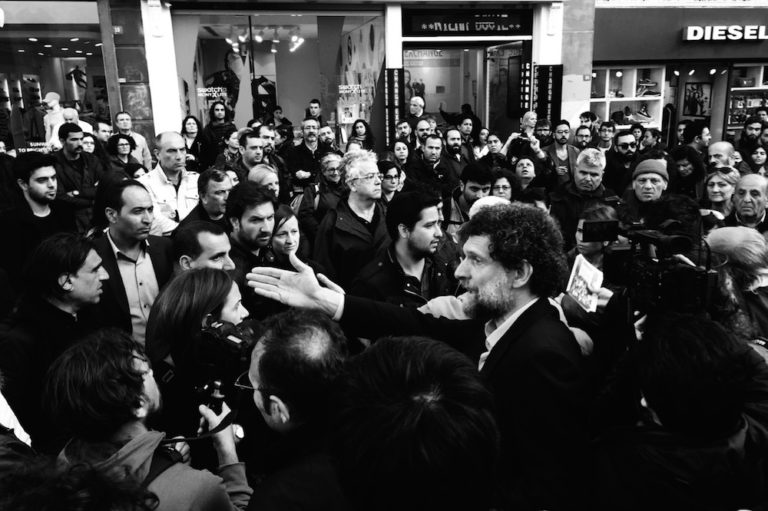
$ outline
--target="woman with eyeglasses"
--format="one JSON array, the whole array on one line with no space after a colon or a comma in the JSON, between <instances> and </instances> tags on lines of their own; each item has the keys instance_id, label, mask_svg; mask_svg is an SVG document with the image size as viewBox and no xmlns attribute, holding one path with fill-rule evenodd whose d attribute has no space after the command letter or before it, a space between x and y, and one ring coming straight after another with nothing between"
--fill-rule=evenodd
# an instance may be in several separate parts
<instances>
[{"instance_id":1,"label":"woman with eyeglasses","mask_svg":"<svg viewBox=\"0 0 768 511\"><path fill-rule=\"evenodd\" d=\"M491 195L494 196L504 198L511 201L513 196L516 196L521 190L518 179L511 171L504 169L496 169L493 173L493 178L491 191Z\"/></svg>"},{"instance_id":2,"label":"woman with eyeglasses","mask_svg":"<svg viewBox=\"0 0 768 511\"><path fill-rule=\"evenodd\" d=\"M345 190L343 182L343 175L340 169L342 157L335 153L330 153L320 158L320 169L317 182L305 188L297 213L299 224L311 244L316 237L319 224L329 209L334 209Z\"/></svg>"},{"instance_id":3,"label":"woman with eyeglasses","mask_svg":"<svg viewBox=\"0 0 768 511\"><path fill-rule=\"evenodd\" d=\"M398 191L400 183L401 172L395 163L387 160L381 160L376 163L381 177L382 184L381 187L382 190L380 202L385 212L387 206Z\"/></svg>"},{"instance_id":4,"label":"woman with eyeglasses","mask_svg":"<svg viewBox=\"0 0 768 511\"><path fill-rule=\"evenodd\" d=\"M131 136L119 133L112 136L108 139L106 149L108 154L111 167L111 172L114 178L123 177L128 179L133 178L137 178L146 173L147 169L130 153L136 148L136 144Z\"/></svg>"},{"instance_id":5,"label":"woman with eyeglasses","mask_svg":"<svg viewBox=\"0 0 768 511\"><path fill-rule=\"evenodd\" d=\"M224 270L203 268L180 272L161 292L151 308L146 329L146 350L163 398L164 406L159 418L160 428L170 435L196 436L199 422L198 406L206 397L197 391L216 378L222 382L222 390L231 408L235 408L237 395L231 386L241 371L238 357L223 337L230 333L248 317L248 312L243 306L239 288ZM205 466L208 459L204 452L196 461L196 445L192 445L194 466Z\"/></svg>"}]
</instances>

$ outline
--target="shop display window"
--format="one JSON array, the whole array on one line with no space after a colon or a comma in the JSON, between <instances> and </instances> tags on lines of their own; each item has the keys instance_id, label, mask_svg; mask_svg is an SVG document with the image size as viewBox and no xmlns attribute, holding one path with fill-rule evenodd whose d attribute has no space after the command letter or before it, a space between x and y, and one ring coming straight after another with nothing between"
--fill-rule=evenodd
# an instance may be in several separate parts
<instances>
[{"instance_id":1,"label":"shop display window","mask_svg":"<svg viewBox=\"0 0 768 511\"><path fill-rule=\"evenodd\" d=\"M633 123L639 123L647 127L659 128L661 121L665 82L665 69L661 67L623 67L607 67L595 68L592 73L591 110L602 120L612 120L623 130Z\"/></svg>"},{"instance_id":2,"label":"shop display window","mask_svg":"<svg viewBox=\"0 0 768 511\"><path fill-rule=\"evenodd\" d=\"M726 127L730 136L737 136L747 118L755 114L757 107L768 106L768 66L764 64L752 65L734 66L730 76L729 99L726 118Z\"/></svg>"},{"instance_id":3,"label":"shop display window","mask_svg":"<svg viewBox=\"0 0 768 511\"><path fill-rule=\"evenodd\" d=\"M46 151L59 144L55 131L64 120L62 111L66 108L74 108L85 130L92 129L99 120L110 122L110 115L96 2L66 2L8 1L1 4L6 17L3 32L3 43L0 47L0 140L4 142L7 149L19 152L30 150Z\"/></svg>"}]
</instances>

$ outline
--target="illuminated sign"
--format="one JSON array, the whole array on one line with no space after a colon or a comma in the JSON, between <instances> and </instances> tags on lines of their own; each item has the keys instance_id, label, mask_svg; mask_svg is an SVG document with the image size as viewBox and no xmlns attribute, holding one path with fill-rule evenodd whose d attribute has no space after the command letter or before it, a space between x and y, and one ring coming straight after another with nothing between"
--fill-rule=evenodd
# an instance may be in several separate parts
<instances>
[{"instance_id":1,"label":"illuminated sign","mask_svg":"<svg viewBox=\"0 0 768 511\"><path fill-rule=\"evenodd\" d=\"M683 29L683 40L688 41L723 41L768 40L768 26L762 25L716 25L714 26L688 26Z\"/></svg>"}]
</instances>

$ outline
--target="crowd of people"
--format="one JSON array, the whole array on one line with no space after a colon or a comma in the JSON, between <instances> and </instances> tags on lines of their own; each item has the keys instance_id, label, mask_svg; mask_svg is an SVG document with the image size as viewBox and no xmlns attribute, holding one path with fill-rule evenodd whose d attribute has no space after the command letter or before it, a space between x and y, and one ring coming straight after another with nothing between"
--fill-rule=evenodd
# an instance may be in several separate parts
<instances>
[{"instance_id":1,"label":"crowd of people","mask_svg":"<svg viewBox=\"0 0 768 511\"><path fill-rule=\"evenodd\" d=\"M356 120L346 144L340 145L317 100L310 101L298 132L277 106L269 117L236 127L223 101L211 104L208 124L188 115L177 132L159 133L151 143L133 130L129 111L86 132L76 119L57 128L59 150L0 155L0 225L8 243L0 257L0 509L208 509L403 510L768 509L768 244L766 240L768 109L746 120L739 142L713 141L705 123L682 121L668 148L660 131L637 124L625 130L584 111L578 126L525 113L518 132L506 135L486 129L467 104L457 113L428 114L422 97L413 96L391 147L380 148L366 120ZM586 285L592 308L566 289L573 267L586 262L602 273L599 283Z\"/></svg>"}]
</instances>

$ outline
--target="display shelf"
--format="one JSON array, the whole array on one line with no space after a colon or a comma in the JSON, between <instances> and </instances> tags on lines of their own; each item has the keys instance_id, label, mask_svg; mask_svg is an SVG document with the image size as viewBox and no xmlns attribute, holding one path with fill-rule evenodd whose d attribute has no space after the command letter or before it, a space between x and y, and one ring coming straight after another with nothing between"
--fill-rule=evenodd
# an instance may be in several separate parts
<instances>
[{"instance_id":1,"label":"display shelf","mask_svg":"<svg viewBox=\"0 0 768 511\"><path fill-rule=\"evenodd\" d=\"M623 66L621 67L603 67L593 69L592 78L592 97L590 101L591 110L602 120L613 120L621 130L633 123L640 123L647 127L659 127L661 123L665 82L665 67L631 67Z\"/></svg>"},{"instance_id":2,"label":"display shelf","mask_svg":"<svg viewBox=\"0 0 768 511\"><path fill-rule=\"evenodd\" d=\"M728 100L725 121L726 130L734 131L737 138L747 118L754 115L758 107L768 106L768 84L765 83L768 78L768 66L764 64L753 64L749 65L735 65L730 76L730 84L728 92Z\"/></svg>"}]
</instances>

